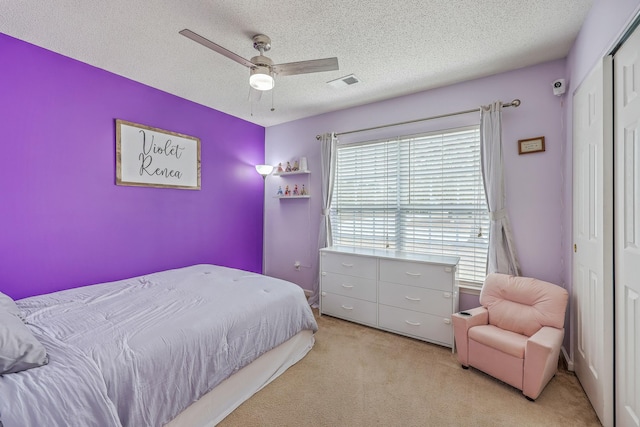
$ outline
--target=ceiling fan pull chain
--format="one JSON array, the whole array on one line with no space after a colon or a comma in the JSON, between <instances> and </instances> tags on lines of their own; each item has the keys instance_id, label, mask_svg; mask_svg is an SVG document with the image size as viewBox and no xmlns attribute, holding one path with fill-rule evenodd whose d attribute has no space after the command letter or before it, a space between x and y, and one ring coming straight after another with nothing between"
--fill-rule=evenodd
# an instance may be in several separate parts
<instances>
[{"instance_id":1,"label":"ceiling fan pull chain","mask_svg":"<svg viewBox=\"0 0 640 427\"><path fill-rule=\"evenodd\" d=\"M271 102L271 110L272 112L275 111L274 104L274 94L275 90L272 90L271 93L271 99L272 97Z\"/></svg>"},{"instance_id":2,"label":"ceiling fan pull chain","mask_svg":"<svg viewBox=\"0 0 640 427\"><path fill-rule=\"evenodd\" d=\"M249 89L249 93L248 100L250 104L250 116L253 117L253 100L251 94L252 88L250 85Z\"/></svg>"}]
</instances>

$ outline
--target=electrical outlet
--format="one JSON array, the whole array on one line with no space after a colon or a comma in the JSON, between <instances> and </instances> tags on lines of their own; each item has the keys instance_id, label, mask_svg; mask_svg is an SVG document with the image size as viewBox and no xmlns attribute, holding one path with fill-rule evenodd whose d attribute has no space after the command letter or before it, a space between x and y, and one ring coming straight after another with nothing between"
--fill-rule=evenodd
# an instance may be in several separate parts
<instances>
[{"instance_id":1,"label":"electrical outlet","mask_svg":"<svg viewBox=\"0 0 640 427\"><path fill-rule=\"evenodd\" d=\"M295 261L294 266L295 269L299 271L300 269L300 267L301 265L299 261Z\"/></svg>"}]
</instances>

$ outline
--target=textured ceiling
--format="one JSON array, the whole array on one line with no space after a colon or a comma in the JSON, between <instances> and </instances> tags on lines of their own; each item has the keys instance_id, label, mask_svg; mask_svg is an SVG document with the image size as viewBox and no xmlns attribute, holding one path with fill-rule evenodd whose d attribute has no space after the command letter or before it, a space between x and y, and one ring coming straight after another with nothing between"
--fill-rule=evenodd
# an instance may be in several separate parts
<instances>
[{"instance_id":1,"label":"textured ceiling","mask_svg":"<svg viewBox=\"0 0 640 427\"><path fill-rule=\"evenodd\" d=\"M0 32L263 126L269 126L301 118L399 96L565 57L591 5L593 0L354 0L211 0L207 1L137 0L84 1L80 0L2 0L0 11ZM337 56L340 70L277 78L274 91L261 93L249 89L247 68L178 34L185 27L247 59L258 54L252 47L251 37L259 32L272 38L272 49L267 54L276 64ZM332 87L326 82L354 73L362 82L341 88Z\"/></svg>"}]
</instances>

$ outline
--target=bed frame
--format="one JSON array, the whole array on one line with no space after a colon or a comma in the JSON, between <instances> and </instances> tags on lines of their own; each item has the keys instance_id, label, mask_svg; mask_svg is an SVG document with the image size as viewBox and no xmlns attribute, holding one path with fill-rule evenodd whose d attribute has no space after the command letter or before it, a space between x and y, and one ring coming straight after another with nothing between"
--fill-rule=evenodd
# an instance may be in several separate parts
<instances>
[{"instance_id":1,"label":"bed frame","mask_svg":"<svg viewBox=\"0 0 640 427\"><path fill-rule=\"evenodd\" d=\"M287 341L264 354L253 362L225 380L212 390L195 402L170 422L165 427L196 427L215 426L245 401L283 373L290 367L299 361L310 351L314 344L314 336L311 330L303 330Z\"/></svg>"}]
</instances>

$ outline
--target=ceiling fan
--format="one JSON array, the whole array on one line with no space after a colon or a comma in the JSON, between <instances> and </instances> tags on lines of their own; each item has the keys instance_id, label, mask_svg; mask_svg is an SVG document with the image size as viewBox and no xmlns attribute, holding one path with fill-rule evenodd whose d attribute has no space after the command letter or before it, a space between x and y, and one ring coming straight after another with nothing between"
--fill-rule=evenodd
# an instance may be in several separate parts
<instances>
[{"instance_id":1,"label":"ceiling fan","mask_svg":"<svg viewBox=\"0 0 640 427\"><path fill-rule=\"evenodd\" d=\"M261 34L253 35L253 47L259 51L259 55L248 60L205 38L188 29L184 29L178 32L188 38L249 68L250 68L250 84L253 88L263 91L272 89L275 86L274 75L284 76L338 70L338 61L336 57L279 64L273 64L272 60L263 54L271 49L271 40L268 36Z\"/></svg>"}]
</instances>

